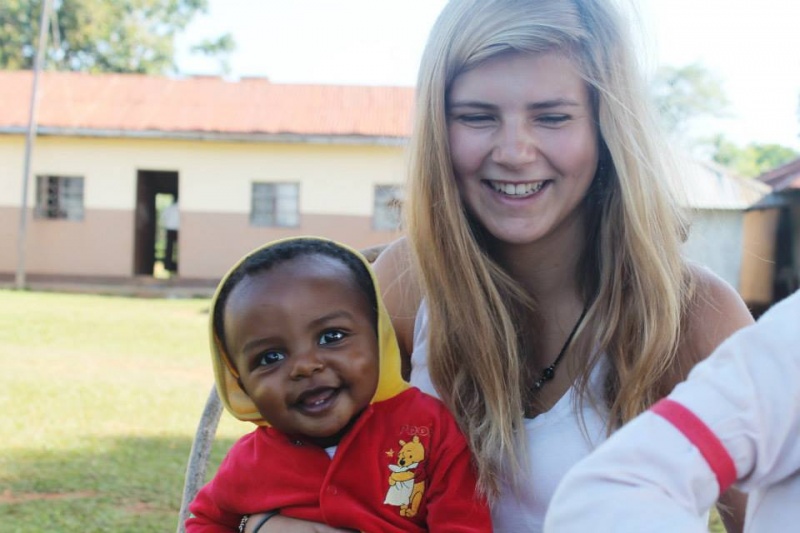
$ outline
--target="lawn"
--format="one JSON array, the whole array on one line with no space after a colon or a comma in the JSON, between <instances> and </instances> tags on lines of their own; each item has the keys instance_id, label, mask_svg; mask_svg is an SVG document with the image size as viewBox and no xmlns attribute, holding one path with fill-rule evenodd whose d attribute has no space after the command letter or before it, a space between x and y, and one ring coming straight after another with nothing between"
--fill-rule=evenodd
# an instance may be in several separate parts
<instances>
[{"instance_id":1,"label":"lawn","mask_svg":"<svg viewBox=\"0 0 800 533\"><path fill-rule=\"evenodd\" d=\"M0 290L0 439L0 531L20 533L47 532L166 532L175 530L185 466L197 422L213 380L207 349L208 300L167 300L7 291ZM250 428L224 413L211 463L216 466L233 441Z\"/></svg>"},{"instance_id":2,"label":"lawn","mask_svg":"<svg viewBox=\"0 0 800 533\"><path fill-rule=\"evenodd\" d=\"M213 380L207 349L208 300L166 300L6 291L0 290L0 443L0 531L10 533L175 532L186 463L196 425ZM211 462L212 472L234 440L252 427L223 414ZM715 518L711 531L723 531Z\"/></svg>"}]
</instances>

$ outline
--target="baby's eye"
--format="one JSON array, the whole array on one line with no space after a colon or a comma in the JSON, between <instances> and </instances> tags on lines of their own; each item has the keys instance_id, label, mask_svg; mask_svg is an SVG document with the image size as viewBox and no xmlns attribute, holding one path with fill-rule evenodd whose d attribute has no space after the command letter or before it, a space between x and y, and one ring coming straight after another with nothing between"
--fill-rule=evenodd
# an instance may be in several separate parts
<instances>
[{"instance_id":1,"label":"baby's eye","mask_svg":"<svg viewBox=\"0 0 800 533\"><path fill-rule=\"evenodd\" d=\"M323 333L322 334L319 339L319 344L322 345L339 342L345 338L345 333L339 330L330 330Z\"/></svg>"},{"instance_id":2,"label":"baby's eye","mask_svg":"<svg viewBox=\"0 0 800 533\"><path fill-rule=\"evenodd\" d=\"M275 351L268 351L263 353L258 356L256 361L258 366L270 366L275 364L285 359L285 355L281 352Z\"/></svg>"}]
</instances>

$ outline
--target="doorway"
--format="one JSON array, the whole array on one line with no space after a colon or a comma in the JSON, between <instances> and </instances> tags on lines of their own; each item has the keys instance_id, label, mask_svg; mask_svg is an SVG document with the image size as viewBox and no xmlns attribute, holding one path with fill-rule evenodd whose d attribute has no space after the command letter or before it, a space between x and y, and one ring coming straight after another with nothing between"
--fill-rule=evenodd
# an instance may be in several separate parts
<instances>
[{"instance_id":1,"label":"doorway","mask_svg":"<svg viewBox=\"0 0 800 533\"><path fill-rule=\"evenodd\" d=\"M134 259L134 275L143 276L169 277L167 271L163 268L166 245L166 233L160 221L160 214L166 207L178 201L178 172L170 171L162 171L140 170L137 174L137 190L135 216ZM174 273L178 273L177 264Z\"/></svg>"}]
</instances>

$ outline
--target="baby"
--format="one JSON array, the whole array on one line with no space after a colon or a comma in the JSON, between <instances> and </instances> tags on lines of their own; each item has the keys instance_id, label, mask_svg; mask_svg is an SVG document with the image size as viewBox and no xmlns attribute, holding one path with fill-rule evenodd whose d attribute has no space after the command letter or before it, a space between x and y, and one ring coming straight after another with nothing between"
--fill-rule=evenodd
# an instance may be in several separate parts
<instances>
[{"instance_id":1,"label":"baby","mask_svg":"<svg viewBox=\"0 0 800 533\"><path fill-rule=\"evenodd\" d=\"M217 390L226 409L236 417L259 426L234 444L212 481L203 488L189 508L193 515L186 523L188 532L238 530L251 514L267 512L266 519L278 514L369 532L409 532L433 530L453 532L491 532L490 515L485 500L476 494L476 482L466 441L444 404L408 385L401 377L399 348L369 264L356 250L321 238L301 237L274 242L247 255L221 280L211 308L211 343Z\"/></svg>"}]
</instances>

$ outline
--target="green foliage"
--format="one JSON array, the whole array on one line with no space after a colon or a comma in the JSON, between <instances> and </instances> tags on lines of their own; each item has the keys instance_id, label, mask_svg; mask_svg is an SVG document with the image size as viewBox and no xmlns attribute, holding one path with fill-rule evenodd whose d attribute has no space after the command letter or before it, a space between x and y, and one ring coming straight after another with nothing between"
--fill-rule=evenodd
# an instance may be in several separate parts
<instances>
[{"instance_id":1,"label":"green foliage","mask_svg":"<svg viewBox=\"0 0 800 533\"><path fill-rule=\"evenodd\" d=\"M186 464L195 429L214 378L207 346L208 300L165 300L5 291L0 290L0 410L0 530L17 533L158 532L175 530ZM210 464L212 472L234 440L253 427L223 414Z\"/></svg>"},{"instance_id":2,"label":"green foliage","mask_svg":"<svg viewBox=\"0 0 800 533\"><path fill-rule=\"evenodd\" d=\"M214 39L207 39L192 47L191 50L194 53L199 53L208 56L217 57L219 62L220 71L225 74L229 74L230 70L229 55L234 51L236 46L233 38L230 34L226 34Z\"/></svg>"},{"instance_id":3,"label":"green foliage","mask_svg":"<svg viewBox=\"0 0 800 533\"><path fill-rule=\"evenodd\" d=\"M726 139L721 135L717 135L713 140L713 160L730 169L740 176L749 177L756 177L770 170L793 160L800 156L795 150L778 144L772 144L750 143L745 146L741 147Z\"/></svg>"},{"instance_id":4,"label":"green foliage","mask_svg":"<svg viewBox=\"0 0 800 533\"><path fill-rule=\"evenodd\" d=\"M729 102L722 88L720 80L697 62L683 67L662 67L656 74L651 87L655 103L667 131L678 134L684 134L693 120L704 117L721 117L725 115Z\"/></svg>"},{"instance_id":5,"label":"green foliage","mask_svg":"<svg viewBox=\"0 0 800 533\"><path fill-rule=\"evenodd\" d=\"M194 16L207 10L208 0L55 0L46 59L47 67L62 70L97 72L124 72L154 74L162 74L174 69L174 37L185 28ZM3 0L0 4L0 68L13 69L31 69L35 58L35 45L38 39L39 23L43 0ZM230 35L224 35L217 40L227 45L211 50L211 54L229 54L235 46Z\"/></svg>"}]
</instances>

